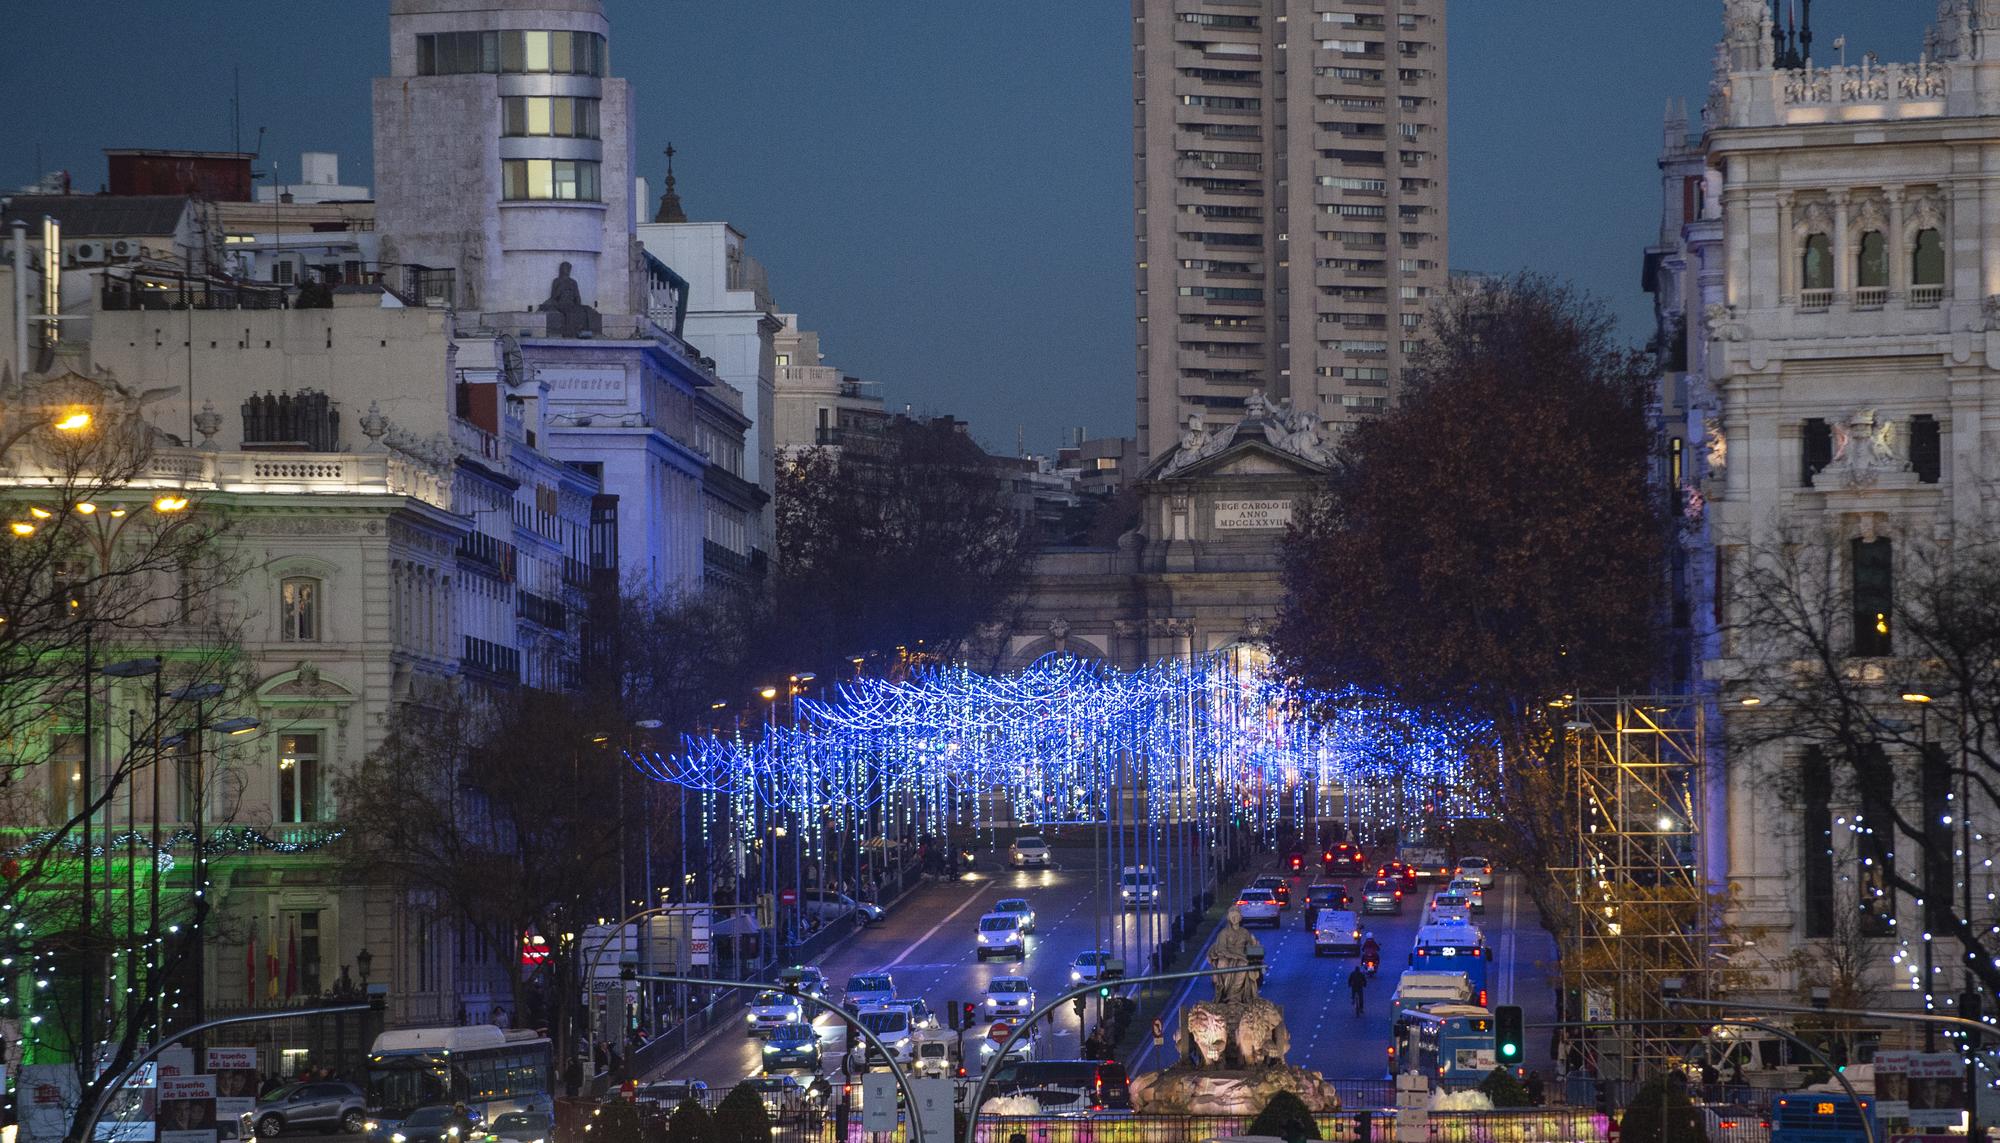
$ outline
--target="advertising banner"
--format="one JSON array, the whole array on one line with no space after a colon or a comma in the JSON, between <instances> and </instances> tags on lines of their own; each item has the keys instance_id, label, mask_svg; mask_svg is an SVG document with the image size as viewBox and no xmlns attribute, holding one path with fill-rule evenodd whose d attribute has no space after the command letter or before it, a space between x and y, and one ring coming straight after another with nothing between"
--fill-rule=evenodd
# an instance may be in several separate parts
<instances>
[{"instance_id":1,"label":"advertising banner","mask_svg":"<svg viewBox=\"0 0 2000 1143\"><path fill-rule=\"evenodd\" d=\"M210 1075L175 1076L162 1075L158 1080L157 1097L158 1143L217 1143L215 1078Z\"/></svg>"}]
</instances>

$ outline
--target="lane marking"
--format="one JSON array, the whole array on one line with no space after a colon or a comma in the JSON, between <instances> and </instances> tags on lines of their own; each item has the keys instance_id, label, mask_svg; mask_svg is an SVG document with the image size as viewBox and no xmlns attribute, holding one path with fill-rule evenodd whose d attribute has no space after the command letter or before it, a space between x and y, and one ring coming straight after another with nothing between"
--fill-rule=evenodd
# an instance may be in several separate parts
<instances>
[{"instance_id":1,"label":"lane marking","mask_svg":"<svg viewBox=\"0 0 2000 1143\"><path fill-rule=\"evenodd\" d=\"M885 969L892 968L901 963L919 947L972 905L978 901L983 893L989 890L983 886L973 893L959 906L935 924L928 930L900 952L897 957L884 966Z\"/></svg>"}]
</instances>

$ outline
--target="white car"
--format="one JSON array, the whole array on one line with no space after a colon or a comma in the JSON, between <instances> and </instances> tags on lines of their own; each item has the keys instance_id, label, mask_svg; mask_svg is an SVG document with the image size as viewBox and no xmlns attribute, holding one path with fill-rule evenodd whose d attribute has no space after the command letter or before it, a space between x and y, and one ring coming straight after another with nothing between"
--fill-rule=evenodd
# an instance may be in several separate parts
<instances>
[{"instance_id":1,"label":"white car","mask_svg":"<svg viewBox=\"0 0 2000 1143\"><path fill-rule=\"evenodd\" d=\"M863 1008L856 1014L856 1022L875 1034L900 1062L910 1062L914 1053L914 1030L909 1010L901 1006L883 1005ZM853 1038L856 1047L868 1047L866 1039L856 1034Z\"/></svg>"},{"instance_id":2,"label":"white car","mask_svg":"<svg viewBox=\"0 0 2000 1143\"><path fill-rule=\"evenodd\" d=\"M991 956L1013 956L1025 960L1025 938L1018 915L1011 913L989 913L980 918L976 935L976 955L982 962Z\"/></svg>"},{"instance_id":3,"label":"white car","mask_svg":"<svg viewBox=\"0 0 2000 1143\"><path fill-rule=\"evenodd\" d=\"M1451 881L1447 887L1448 892L1464 896L1468 900L1472 912L1481 913L1485 912L1484 887L1478 882L1470 879L1460 878Z\"/></svg>"},{"instance_id":4,"label":"white car","mask_svg":"<svg viewBox=\"0 0 2000 1143\"><path fill-rule=\"evenodd\" d=\"M779 1025L808 1022L803 1003L798 997L789 993L776 991L766 991L757 993L750 1004L746 1018L749 1034L760 1035Z\"/></svg>"},{"instance_id":5,"label":"white car","mask_svg":"<svg viewBox=\"0 0 2000 1143\"><path fill-rule=\"evenodd\" d=\"M937 1017L929 1008L926 1002L920 998L899 998L884 1003L881 1007L901 1008L909 1014L913 1031L920 1033L937 1029L940 1023Z\"/></svg>"},{"instance_id":6,"label":"white car","mask_svg":"<svg viewBox=\"0 0 2000 1143\"><path fill-rule=\"evenodd\" d=\"M983 1061L990 1065L999 1052L1000 1047L1013 1028L1015 1022L997 1019L989 1027L980 1042L979 1053ZM1035 1039L1035 1029L1031 1028L1019 1037L1008 1051L1006 1057L1007 1061L1025 1061L1033 1058Z\"/></svg>"},{"instance_id":7,"label":"white car","mask_svg":"<svg viewBox=\"0 0 2000 1143\"><path fill-rule=\"evenodd\" d=\"M1427 910L1427 923L1448 923L1457 922L1470 923L1471 907L1469 899L1459 894L1447 890L1435 893L1430 900Z\"/></svg>"},{"instance_id":8,"label":"white car","mask_svg":"<svg viewBox=\"0 0 2000 1143\"><path fill-rule=\"evenodd\" d=\"M852 1011L858 1011L865 1007L883 1004L896 998L895 982L888 972L873 972L853 975L847 982L844 994L844 1006Z\"/></svg>"},{"instance_id":9,"label":"white car","mask_svg":"<svg viewBox=\"0 0 2000 1143\"><path fill-rule=\"evenodd\" d=\"M1120 892L1124 906L1128 909L1136 909L1144 905L1156 904L1159 900L1160 886L1158 875L1148 866L1127 866L1122 869Z\"/></svg>"},{"instance_id":10,"label":"white car","mask_svg":"<svg viewBox=\"0 0 2000 1143\"><path fill-rule=\"evenodd\" d=\"M1494 879L1493 865L1490 860L1477 856L1462 856L1458 862L1453 879L1473 880L1483 888L1490 887Z\"/></svg>"},{"instance_id":11,"label":"white car","mask_svg":"<svg viewBox=\"0 0 2000 1143\"><path fill-rule=\"evenodd\" d=\"M1275 928L1279 926L1281 908L1273 892L1269 889L1245 888L1234 903L1244 927L1260 924Z\"/></svg>"},{"instance_id":12,"label":"white car","mask_svg":"<svg viewBox=\"0 0 2000 1143\"><path fill-rule=\"evenodd\" d=\"M1070 980L1074 984L1121 978L1124 974L1124 962L1110 950L1085 950L1071 964Z\"/></svg>"},{"instance_id":13,"label":"white car","mask_svg":"<svg viewBox=\"0 0 2000 1143\"><path fill-rule=\"evenodd\" d=\"M1025 898L1008 898L997 901L992 909L993 913L1011 913L1020 917L1022 932L1031 934L1035 931L1036 921L1034 910Z\"/></svg>"},{"instance_id":14,"label":"white car","mask_svg":"<svg viewBox=\"0 0 2000 1143\"><path fill-rule=\"evenodd\" d=\"M1016 869L1035 868L1047 868L1051 863L1051 854L1047 843L1039 836L1023 836L1015 838L1009 849L1009 864Z\"/></svg>"},{"instance_id":15,"label":"white car","mask_svg":"<svg viewBox=\"0 0 2000 1143\"><path fill-rule=\"evenodd\" d=\"M1036 993L1030 981L1023 976L996 976L989 981L983 1003L984 1012L990 1018L1009 1016L1026 1017L1034 1012L1036 1005Z\"/></svg>"}]
</instances>

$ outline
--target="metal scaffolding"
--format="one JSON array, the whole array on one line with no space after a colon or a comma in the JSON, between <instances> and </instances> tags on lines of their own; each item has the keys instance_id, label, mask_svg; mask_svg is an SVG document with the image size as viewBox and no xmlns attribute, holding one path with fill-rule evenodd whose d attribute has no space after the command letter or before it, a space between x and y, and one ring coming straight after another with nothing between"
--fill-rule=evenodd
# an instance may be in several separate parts
<instances>
[{"instance_id":1,"label":"metal scaffolding","mask_svg":"<svg viewBox=\"0 0 2000 1143\"><path fill-rule=\"evenodd\" d=\"M1661 1004L1662 989L1679 986L1688 995L1702 995L1718 907L1701 867L1704 708L1698 698L1674 696L1658 698L1577 699L1571 704L1566 729L1575 842L1575 865L1570 871L1576 910L1571 947L1565 951L1567 983L1583 1007L1578 1016L1594 1025L1585 1043L1602 1077L1635 1079L1666 1063L1674 1050L1658 1029L1634 1027L1630 1022L1672 1016Z\"/></svg>"}]
</instances>

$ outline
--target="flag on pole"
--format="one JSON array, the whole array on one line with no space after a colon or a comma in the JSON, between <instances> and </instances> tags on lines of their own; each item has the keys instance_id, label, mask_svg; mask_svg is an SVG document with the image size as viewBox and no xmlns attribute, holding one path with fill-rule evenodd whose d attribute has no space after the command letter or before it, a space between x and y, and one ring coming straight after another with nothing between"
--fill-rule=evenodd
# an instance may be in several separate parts
<instances>
[{"instance_id":1,"label":"flag on pole","mask_svg":"<svg viewBox=\"0 0 2000 1143\"><path fill-rule=\"evenodd\" d=\"M279 998L279 960L276 924L274 919L269 922L267 929L268 934L266 960L266 994L268 999L275 1000Z\"/></svg>"},{"instance_id":2,"label":"flag on pole","mask_svg":"<svg viewBox=\"0 0 2000 1143\"><path fill-rule=\"evenodd\" d=\"M295 923L288 932L287 943L285 986L285 994L287 998L296 996L299 991L299 982L297 940L297 928Z\"/></svg>"}]
</instances>

